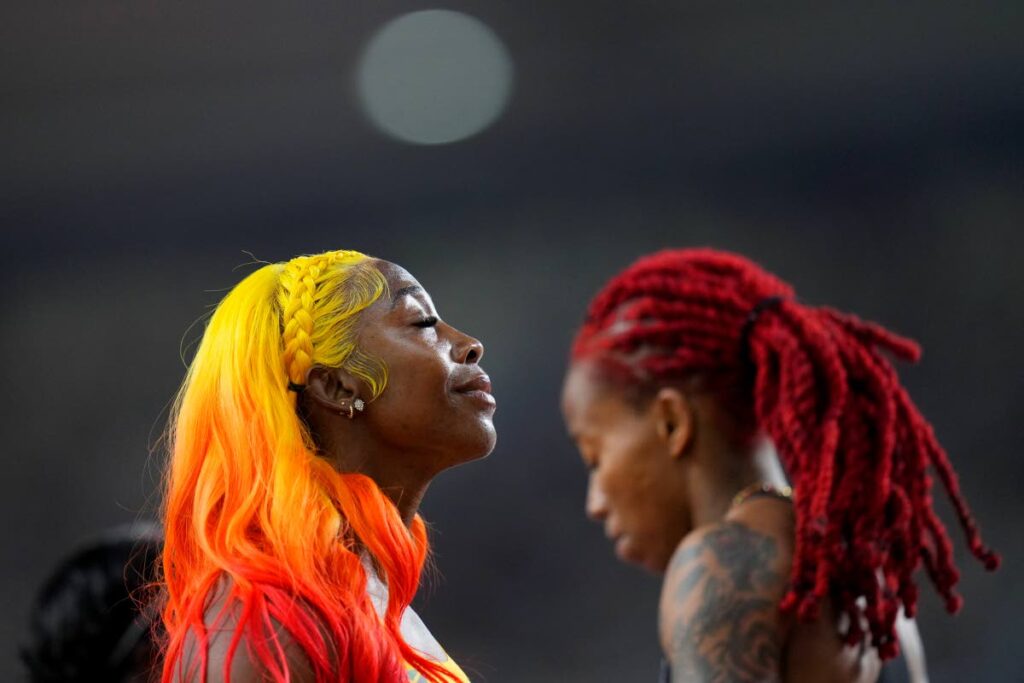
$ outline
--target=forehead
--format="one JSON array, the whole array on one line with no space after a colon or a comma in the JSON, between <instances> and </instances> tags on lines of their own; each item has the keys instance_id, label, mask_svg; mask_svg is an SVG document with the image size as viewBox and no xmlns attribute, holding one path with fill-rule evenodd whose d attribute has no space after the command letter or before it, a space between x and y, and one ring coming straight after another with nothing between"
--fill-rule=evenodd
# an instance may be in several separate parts
<instances>
[{"instance_id":1,"label":"forehead","mask_svg":"<svg viewBox=\"0 0 1024 683\"><path fill-rule=\"evenodd\" d=\"M377 259L373 264L385 278L391 291L394 292L406 287L413 286L419 286L419 282L406 269L399 265L388 261Z\"/></svg>"},{"instance_id":2,"label":"forehead","mask_svg":"<svg viewBox=\"0 0 1024 683\"><path fill-rule=\"evenodd\" d=\"M612 391L596 378L592 369L585 364L574 364L569 370L564 381L561 400L562 413L570 426L584 423L598 418L604 413L615 408L615 404L619 402Z\"/></svg>"},{"instance_id":3,"label":"forehead","mask_svg":"<svg viewBox=\"0 0 1024 683\"><path fill-rule=\"evenodd\" d=\"M384 277L388 285L388 295L380 300L377 305L384 313L389 311L406 296L410 296L422 302L432 303L429 294L422 286L414 276L401 266L391 262L377 259L373 264Z\"/></svg>"}]
</instances>

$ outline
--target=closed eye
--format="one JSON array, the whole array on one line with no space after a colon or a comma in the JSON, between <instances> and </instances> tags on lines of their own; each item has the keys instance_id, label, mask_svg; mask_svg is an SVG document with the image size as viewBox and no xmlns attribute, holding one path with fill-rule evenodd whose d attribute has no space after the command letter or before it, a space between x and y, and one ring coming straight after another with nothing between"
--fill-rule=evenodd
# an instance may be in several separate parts
<instances>
[{"instance_id":1,"label":"closed eye","mask_svg":"<svg viewBox=\"0 0 1024 683\"><path fill-rule=\"evenodd\" d=\"M433 316L428 317L415 323L414 322L414 326L422 328L427 328L436 326L439 321L437 317Z\"/></svg>"}]
</instances>

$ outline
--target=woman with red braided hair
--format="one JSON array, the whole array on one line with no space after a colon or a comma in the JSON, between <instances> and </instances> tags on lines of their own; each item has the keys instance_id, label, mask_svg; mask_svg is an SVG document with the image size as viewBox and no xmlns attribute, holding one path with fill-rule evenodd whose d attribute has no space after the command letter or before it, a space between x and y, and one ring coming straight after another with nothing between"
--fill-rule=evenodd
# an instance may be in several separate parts
<instances>
[{"instance_id":1,"label":"woman with red braided hair","mask_svg":"<svg viewBox=\"0 0 1024 683\"><path fill-rule=\"evenodd\" d=\"M705 249L663 251L641 259L612 279L594 299L575 340L563 394L563 413L589 472L587 514L603 524L620 558L664 574L659 619L660 640L666 657L665 679L679 682L876 681L880 662L898 654L897 618L914 616L918 595L913 573L922 564L951 613L960 607L950 540L931 503L932 474L936 474L952 501L972 554L991 571L999 558L982 543L944 450L900 383L885 354L912 361L919 357L917 344L851 315L799 303L790 286L738 255ZM923 679L923 658L907 656L918 679Z\"/></svg>"},{"instance_id":2,"label":"woman with red braided hair","mask_svg":"<svg viewBox=\"0 0 1024 683\"><path fill-rule=\"evenodd\" d=\"M426 291L401 267L351 251L335 251L262 266L236 286L214 310L175 404L170 427L171 455L164 500L165 540L163 562L166 603L163 615L168 635L162 680L243 683L261 681L374 683L399 681L464 682L468 680L409 608L429 549L424 524L416 510L431 479L443 469L489 454L495 442L490 381L478 365L484 349L478 341L440 320Z\"/></svg>"}]
</instances>

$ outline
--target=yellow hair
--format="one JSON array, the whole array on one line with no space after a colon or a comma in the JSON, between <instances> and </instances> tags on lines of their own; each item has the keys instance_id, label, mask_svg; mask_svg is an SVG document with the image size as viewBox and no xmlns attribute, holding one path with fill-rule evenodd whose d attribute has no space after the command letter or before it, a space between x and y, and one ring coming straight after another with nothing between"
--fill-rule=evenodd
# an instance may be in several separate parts
<instances>
[{"instance_id":1,"label":"yellow hair","mask_svg":"<svg viewBox=\"0 0 1024 683\"><path fill-rule=\"evenodd\" d=\"M362 254L352 251L334 251L319 255L298 257L284 264L279 276L276 300L281 312L283 352L282 359L290 382L302 386L310 368L317 364L332 367L340 367L366 382L371 390L371 400L381 394L387 382L387 370L383 363L361 352L356 346L354 331L359 313L379 298L387 289L387 280Z\"/></svg>"}]
</instances>

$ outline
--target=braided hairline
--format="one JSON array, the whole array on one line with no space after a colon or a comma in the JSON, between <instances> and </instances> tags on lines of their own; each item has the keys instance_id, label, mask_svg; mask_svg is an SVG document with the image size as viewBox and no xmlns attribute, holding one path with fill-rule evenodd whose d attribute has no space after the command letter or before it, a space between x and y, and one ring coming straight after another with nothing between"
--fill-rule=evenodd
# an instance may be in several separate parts
<instances>
[{"instance_id":1,"label":"braided hairline","mask_svg":"<svg viewBox=\"0 0 1024 683\"><path fill-rule=\"evenodd\" d=\"M308 372L312 366L314 355L313 340L315 313L316 292L321 276L332 266L340 261L358 256L357 252L338 250L312 256L299 256L285 263L280 276L280 286L288 295L281 311L281 321L283 350L282 359L291 386L303 386Z\"/></svg>"},{"instance_id":2,"label":"braided hairline","mask_svg":"<svg viewBox=\"0 0 1024 683\"><path fill-rule=\"evenodd\" d=\"M927 466L932 465L950 496L973 554L992 569L999 558L984 546L957 485L956 477L930 426L911 402L881 350L906 360L917 360L918 346L876 325L830 309L815 309L792 302L792 288L739 256L708 250L677 250L647 256L612 280L595 298L573 346L573 360L613 355L635 367L621 379L659 383L713 370L733 370L732 377L743 377L742 364L753 363L753 380L743 384L758 424L774 441L796 488L796 539L790 587L781 605L807 619L815 618L821 600L831 596L851 627L845 635L852 643L862 640L861 615L866 619L872 641L884 658L896 654L895 617L900 606L913 615L918 592L911 576L922 560L933 583L952 611L961 603L953 591L957 578L950 541L932 506ZM739 349L743 319L766 296L787 299L764 313L749 331L748 349ZM862 595L868 604L862 608L856 602Z\"/></svg>"}]
</instances>

